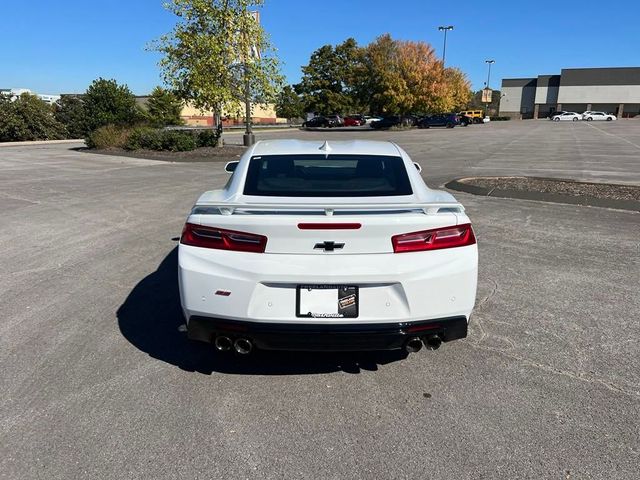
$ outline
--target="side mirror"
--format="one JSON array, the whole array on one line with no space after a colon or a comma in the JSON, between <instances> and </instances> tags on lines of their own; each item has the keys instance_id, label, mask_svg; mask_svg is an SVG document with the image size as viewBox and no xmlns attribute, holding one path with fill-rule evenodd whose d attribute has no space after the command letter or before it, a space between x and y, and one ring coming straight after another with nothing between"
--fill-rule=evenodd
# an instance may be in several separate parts
<instances>
[{"instance_id":1,"label":"side mirror","mask_svg":"<svg viewBox=\"0 0 640 480\"><path fill-rule=\"evenodd\" d=\"M422 169L420 165L421 164L419 164L415 162L414 163L415 168L416 166L417 171L421 173Z\"/></svg>"},{"instance_id":2,"label":"side mirror","mask_svg":"<svg viewBox=\"0 0 640 480\"><path fill-rule=\"evenodd\" d=\"M230 161L232 162L228 162L225 166L225 171L228 173L233 173L236 169L239 163L239 161Z\"/></svg>"}]
</instances>

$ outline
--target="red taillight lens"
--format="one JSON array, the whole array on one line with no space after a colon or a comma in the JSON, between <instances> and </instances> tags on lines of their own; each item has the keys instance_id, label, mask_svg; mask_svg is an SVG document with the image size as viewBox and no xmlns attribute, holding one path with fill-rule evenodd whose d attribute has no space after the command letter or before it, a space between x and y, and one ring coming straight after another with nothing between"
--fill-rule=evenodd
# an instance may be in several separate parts
<instances>
[{"instance_id":1,"label":"red taillight lens","mask_svg":"<svg viewBox=\"0 0 640 480\"><path fill-rule=\"evenodd\" d=\"M265 251L267 240L266 236L248 233L186 223L183 230L180 242L187 245L205 248L262 253Z\"/></svg>"},{"instance_id":2,"label":"red taillight lens","mask_svg":"<svg viewBox=\"0 0 640 480\"><path fill-rule=\"evenodd\" d=\"M470 223L461 225L440 228L398 235L392 237L392 241L394 253L421 251L443 249L471 245L475 244L476 240Z\"/></svg>"}]
</instances>

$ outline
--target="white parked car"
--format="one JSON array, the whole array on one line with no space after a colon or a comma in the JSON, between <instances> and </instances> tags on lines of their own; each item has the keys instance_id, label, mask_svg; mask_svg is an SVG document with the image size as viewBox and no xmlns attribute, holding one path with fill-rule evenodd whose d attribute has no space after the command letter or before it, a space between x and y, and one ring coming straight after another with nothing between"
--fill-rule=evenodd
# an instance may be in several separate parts
<instances>
[{"instance_id":1,"label":"white parked car","mask_svg":"<svg viewBox=\"0 0 640 480\"><path fill-rule=\"evenodd\" d=\"M592 111L590 112L584 112L582 119L588 121L610 121L618 119L615 115L605 113L605 112Z\"/></svg>"},{"instance_id":2,"label":"white parked car","mask_svg":"<svg viewBox=\"0 0 640 480\"><path fill-rule=\"evenodd\" d=\"M365 124L368 125L369 125L374 122L382 120L382 118L381 117L371 116L365 116Z\"/></svg>"},{"instance_id":3,"label":"white parked car","mask_svg":"<svg viewBox=\"0 0 640 480\"><path fill-rule=\"evenodd\" d=\"M578 121L582 119L582 115L575 112L563 112L563 113L556 115L552 116L552 120L557 122L560 121Z\"/></svg>"},{"instance_id":4,"label":"white parked car","mask_svg":"<svg viewBox=\"0 0 640 480\"><path fill-rule=\"evenodd\" d=\"M331 141L263 140L250 147L238 162L230 162L225 169L234 172L224 189L205 192L198 200L187 219L179 244L179 278L180 296L190 339L213 343L219 351L232 350L245 355L255 347L263 349L298 350L418 350L424 345L435 350L443 342L464 338L476 295L478 252L474 233L463 207L447 192L429 189L406 152L393 143L377 141Z\"/></svg>"}]
</instances>

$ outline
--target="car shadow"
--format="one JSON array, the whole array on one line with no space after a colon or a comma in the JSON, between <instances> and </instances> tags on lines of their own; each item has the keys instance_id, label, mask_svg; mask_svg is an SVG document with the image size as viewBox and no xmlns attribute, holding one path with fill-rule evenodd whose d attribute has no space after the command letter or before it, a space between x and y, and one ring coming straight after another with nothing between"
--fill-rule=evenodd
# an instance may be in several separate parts
<instances>
[{"instance_id":1,"label":"car shadow","mask_svg":"<svg viewBox=\"0 0 640 480\"><path fill-rule=\"evenodd\" d=\"M188 340L185 331L185 321L180 305L177 277L177 246L166 256L155 271L144 278L134 287L117 311L118 324L122 334L134 346L152 357L176 366L186 371L206 374L217 373L255 375L285 375L326 373L340 371L351 373L377 370L379 366L406 358L407 354L404 350L376 352L282 352L256 351L247 356L217 352L212 345Z\"/></svg>"}]
</instances>

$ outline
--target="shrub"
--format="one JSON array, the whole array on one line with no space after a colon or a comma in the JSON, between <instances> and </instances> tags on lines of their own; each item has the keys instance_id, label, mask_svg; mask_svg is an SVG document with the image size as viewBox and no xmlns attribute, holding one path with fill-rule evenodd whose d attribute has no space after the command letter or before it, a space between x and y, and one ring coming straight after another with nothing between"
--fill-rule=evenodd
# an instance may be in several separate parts
<instances>
[{"instance_id":1,"label":"shrub","mask_svg":"<svg viewBox=\"0 0 640 480\"><path fill-rule=\"evenodd\" d=\"M128 150L148 149L149 150L163 150L163 131L147 127L138 127L131 130L124 148Z\"/></svg>"},{"instance_id":2,"label":"shrub","mask_svg":"<svg viewBox=\"0 0 640 480\"><path fill-rule=\"evenodd\" d=\"M172 130L164 130L162 137L162 144L163 150L178 151L185 151L194 150L198 146L195 135L191 132Z\"/></svg>"},{"instance_id":3,"label":"shrub","mask_svg":"<svg viewBox=\"0 0 640 480\"><path fill-rule=\"evenodd\" d=\"M170 130L156 129L148 127L138 127L131 130L124 148L128 150L136 150L143 149L161 151L159 150L172 151L186 151L193 150L199 146L199 139L194 132L177 130Z\"/></svg>"},{"instance_id":4,"label":"shrub","mask_svg":"<svg viewBox=\"0 0 640 480\"><path fill-rule=\"evenodd\" d=\"M198 147L216 147L218 144L220 136L219 132L215 129L210 129L204 130L199 131L198 136Z\"/></svg>"},{"instance_id":5,"label":"shrub","mask_svg":"<svg viewBox=\"0 0 640 480\"><path fill-rule=\"evenodd\" d=\"M106 125L95 130L89 133L86 138L85 141L88 147L97 149L120 148L124 148L128 141L130 130L124 127L112 125Z\"/></svg>"},{"instance_id":6,"label":"shrub","mask_svg":"<svg viewBox=\"0 0 640 480\"><path fill-rule=\"evenodd\" d=\"M51 106L34 95L24 94L14 101L4 98L0 98L0 141L20 141L65 139L67 133L64 125L55 119Z\"/></svg>"}]
</instances>

